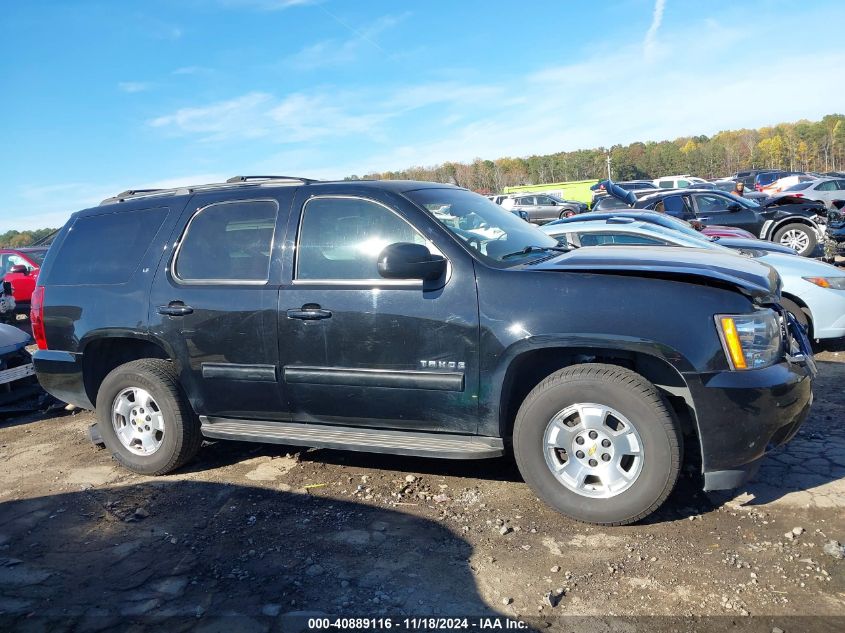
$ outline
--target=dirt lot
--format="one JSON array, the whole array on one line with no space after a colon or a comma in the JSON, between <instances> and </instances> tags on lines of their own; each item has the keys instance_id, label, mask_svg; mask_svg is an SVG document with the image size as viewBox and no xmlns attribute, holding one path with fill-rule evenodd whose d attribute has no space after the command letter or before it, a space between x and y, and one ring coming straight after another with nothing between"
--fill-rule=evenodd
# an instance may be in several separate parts
<instances>
[{"instance_id":1,"label":"dirt lot","mask_svg":"<svg viewBox=\"0 0 845 633\"><path fill-rule=\"evenodd\" d=\"M809 630L811 621L789 616L845 616L845 562L827 542L845 538L845 346L818 353L820 372L812 417L788 448L768 458L756 480L738 497L706 498L687 476L662 510L642 525L605 529L578 524L557 515L535 499L508 460L462 463L239 443L209 443L188 470L163 478L139 477L117 467L106 451L97 451L86 438L91 412L0 420L0 628L34 630L142 630L166 622L165 630L235 630L221 615L238 616L236 630L281 630L279 615L302 611L332 614L498 615L529 617L536 628L562 623L560 615L602 616L637 615L722 616L718 629L754 620L764 632ZM819 630L842 630L843 620L812 621Z\"/></svg>"}]
</instances>

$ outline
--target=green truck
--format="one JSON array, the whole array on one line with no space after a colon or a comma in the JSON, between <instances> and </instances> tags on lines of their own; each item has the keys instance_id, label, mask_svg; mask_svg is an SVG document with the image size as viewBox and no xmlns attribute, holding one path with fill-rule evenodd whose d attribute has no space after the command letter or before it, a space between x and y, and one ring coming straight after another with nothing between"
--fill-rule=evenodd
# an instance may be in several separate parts
<instances>
[{"instance_id":1,"label":"green truck","mask_svg":"<svg viewBox=\"0 0 845 633\"><path fill-rule=\"evenodd\" d=\"M583 202L589 205L592 200L592 192L590 188L599 181L597 180L583 180L579 181L575 181L552 183L536 185L526 185L507 187L504 188L504 194L511 194L541 192L554 195L563 199L579 201Z\"/></svg>"}]
</instances>

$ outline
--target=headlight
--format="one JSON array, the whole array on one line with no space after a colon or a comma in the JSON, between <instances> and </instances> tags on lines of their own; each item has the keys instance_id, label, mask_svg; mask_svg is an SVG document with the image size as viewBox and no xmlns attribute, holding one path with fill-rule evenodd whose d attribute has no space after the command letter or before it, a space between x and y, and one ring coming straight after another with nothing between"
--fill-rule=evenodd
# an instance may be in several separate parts
<instances>
[{"instance_id":1,"label":"headlight","mask_svg":"<svg viewBox=\"0 0 845 633\"><path fill-rule=\"evenodd\" d=\"M715 322L729 363L732 370L758 369L769 366L778 361L782 353L781 329L776 313L771 310L764 310L757 313L745 315L716 315Z\"/></svg>"},{"instance_id":2,"label":"headlight","mask_svg":"<svg viewBox=\"0 0 845 633\"><path fill-rule=\"evenodd\" d=\"M840 290L845 290L845 277L803 277L803 279L821 287Z\"/></svg>"}]
</instances>

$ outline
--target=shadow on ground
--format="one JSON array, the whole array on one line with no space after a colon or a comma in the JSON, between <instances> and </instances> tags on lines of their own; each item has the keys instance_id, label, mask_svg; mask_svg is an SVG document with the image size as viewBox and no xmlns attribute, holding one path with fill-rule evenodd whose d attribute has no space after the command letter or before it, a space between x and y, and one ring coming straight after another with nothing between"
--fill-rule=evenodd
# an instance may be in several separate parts
<instances>
[{"instance_id":1,"label":"shadow on ground","mask_svg":"<svg viewBox=\"0 0 845 633\"><path fill-rule=\"evenodd\" d=\"M277 630L286 613L302 611L375 616L382 613L494 615L479 597L469 560L472 550L466 541L437 523L407 514L353 503L246 486L164 480L132 486L96 489L0 504L0 628L7 630L126 630L131 623L185 630L206 626L218 616L238 617L237 630Z\"/></svg>"}]
</instances>

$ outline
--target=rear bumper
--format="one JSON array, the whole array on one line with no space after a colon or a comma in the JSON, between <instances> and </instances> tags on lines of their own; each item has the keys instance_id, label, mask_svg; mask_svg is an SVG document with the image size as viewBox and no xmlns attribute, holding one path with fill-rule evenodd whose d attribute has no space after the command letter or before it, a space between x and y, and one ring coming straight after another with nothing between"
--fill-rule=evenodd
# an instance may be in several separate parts
<instances>
[{"instance_id":1,"label":"rear bumper","mask_svg":"<svg viewBox=\"0 0 845 633\"><path fill-rule=\"evenodd\" d=\"M814 369L812 363L786 361L761 370L733 371L686 375L696 411L702 454L702 464L706 491L735 488L741 485L755 473L765 454L792 439L808 416L813 399L812 388Z\"/></svg>"},{"instance_id":2,"label":"rear bumper","mask_svg":"<svg viewBox=\"0 0 845 633\"><path fill-rule=\"evenodd\" d=\"M53 396L62 401L86 409L94 409L94 405L90 401L85 390L82 367L82 354L50 350L37 350L33 355L33 363L38 380L42 387Z\"/></svg>"}]
</instances>

